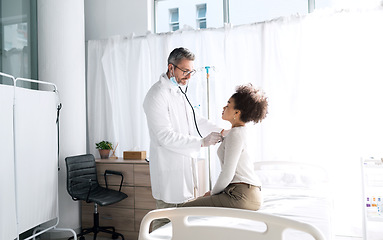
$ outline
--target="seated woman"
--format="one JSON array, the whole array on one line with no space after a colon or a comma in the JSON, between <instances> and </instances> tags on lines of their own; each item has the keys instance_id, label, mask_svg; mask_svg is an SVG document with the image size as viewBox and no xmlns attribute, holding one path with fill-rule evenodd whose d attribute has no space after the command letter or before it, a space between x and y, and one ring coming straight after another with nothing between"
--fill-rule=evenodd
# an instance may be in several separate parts
<instances>
[{"instance_id":1,"label":"seated woman","mask_svg":"<svg viewBox=\"0 0 383 240\"><path fill-rule=\"evenodd\" d=\"M237 87L235 92L228 101L227 105L223 108L222 119L228 121L232 124L232 128L222 142L217 152L221 165L221 171L214 188L203 196L189 202L182 204L181 207L204 206L224 207L254 210L258 210L263 202L263 198L261 192L261 183L254 171L253 161L250 158L247 149L246 133L247 129L245 124L251 121L255 123L261 122L266 117L268 105L267 99L262 91L254 87L250 84Z\"/></svg>"}]
</instances>

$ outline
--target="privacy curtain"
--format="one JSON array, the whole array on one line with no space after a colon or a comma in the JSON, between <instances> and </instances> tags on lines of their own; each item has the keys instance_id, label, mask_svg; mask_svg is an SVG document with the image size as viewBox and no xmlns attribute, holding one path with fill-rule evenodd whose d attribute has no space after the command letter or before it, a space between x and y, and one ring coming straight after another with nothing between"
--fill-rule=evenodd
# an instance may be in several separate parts
<instances>
[{"instance_id":1,"label":"privacy curtain","mask_svg":"<svg viewBox=\"0 0 383 240\"><path fill-rule=\"evenodd\" d=\"M337 12L320 11L304 16L294 16L235 27L227 26L219 29L183 30L167 34L150 34L143 37L121 36L99 41L88 41L88 108L89 150L96 155L95 142L109 140L119 144L116 154L121 157L124 150L149 150L149 136L142 104L146 92L158 79L160 74L166 71L166 60L171 50L176 47L185 46L197 55L194 65L198 72L190 81L188 94L197 112L207 117L207 90L205 66L212 66L210 81L210 92L211 120L225 127L231 127L220 119L223 106L239 84L251 83L264 89L269 99L269 114L263 122L252 127L252 139L251 146L256 161L281 160L319 164L327 169L333 187L330 191L334 199L334 214L335 234L361 236L362 212L360 158L367 156L382 156L383 114L381 108L383 101L383 85L381 69L383 54L383 10L379 8L364 10L345 10ZM213 162L217 162L214 147L212 151ZM218 169L212 177L217 176Z\"/></svg>"},{"instance_id":2,"label":"privacy curtain","mask_svg":"<svg viewBox=\"0 0 383 240\"><path fill-rule=\"evenodd\" d=\"M50 92L33 90L16 87L15 92L14 122L15 136L15 157L16 179L16 199L18 226L18 233L21 233L43 223L58 217L58 191L57 193L58 179L57 144L56 113L56 93Z\"/></svg>"},{"instance_id":3,"label":"privacy curtain","mask_svg":"<svg viewBox=\"0 0 383 240\"><path fill-rule=\"evenodd\" d=\"M18 237L16 215L15 180L14 151L13 119L13 110L14 90L13 86L9 86L0 84L0 146L2 146L2 150L0 156L1 171L0 178L0 239L14 239Z\"/></svg>"}]
</instances>

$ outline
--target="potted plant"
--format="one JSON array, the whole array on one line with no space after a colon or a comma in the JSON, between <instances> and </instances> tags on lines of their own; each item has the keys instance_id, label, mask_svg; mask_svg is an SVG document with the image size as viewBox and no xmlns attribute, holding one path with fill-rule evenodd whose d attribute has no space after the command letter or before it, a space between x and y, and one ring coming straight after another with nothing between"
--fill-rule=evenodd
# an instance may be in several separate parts
<instances>
[{"instance_id":1,"label":"potted plant","mask_svg":"<svg viewBox=\"0 0 383 240\"><path fill-rule=\"evenodd\" d=\"M109 158L110 150L114 149L113 148L112 143L107 141L102 141L98 143L96 143L96 149L98 149L101 157L103 159L107 159Z\"/></svg>"}]
</instances>

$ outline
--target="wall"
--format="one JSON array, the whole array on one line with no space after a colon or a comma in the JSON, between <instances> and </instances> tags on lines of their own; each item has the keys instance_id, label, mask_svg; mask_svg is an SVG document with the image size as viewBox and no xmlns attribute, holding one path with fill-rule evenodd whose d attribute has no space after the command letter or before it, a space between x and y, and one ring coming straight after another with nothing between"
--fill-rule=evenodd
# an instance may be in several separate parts
<instances>
[{"instance_id":1,"label":"wall","mask_svg":"<svg viewBox=\"0 0 383 240\"><path fill-rule=\"evenodd\" d=\"M85 63L85 41L93 39L103 39L115 35L136 33L141 36L152 29L152 4L150 0L115 0L111 1L101 0L87 0L83 1L73 0L38 0L37 4L38 18L38 33L39 79L43 81L52 82L57 85L63 107L60 114L60 154L59 158L61 170L59 172L59 210L60 222L58 228L71 228L78 232L81 226L80 215L80 204L72 200L66 191L66 180L65 157L80 154L86 153L86 112ZM49 239L55 239L72 236L70 232L53 232L47 234Z\"/></svg>"},{"instance_id":2,"label":"wall","mask_svg":"<svg viewBox=\"0 0 383 240\"><path fill-rule=\"evenodd\" d=\"M60 164L59 179L59 204L60 228L71 228L77 231L80 229L80 207L79 202L74 202L66 191L66 176L65 157L75 155L86 153L86 114L85 91L85 49L84 2L76 0L38 0L37 4L38 24L38 35L39 79L43 81L52 82L56 84L59 91L61 102L63 106L60 115L60 151L59 160ZM71 236L70 232L61 232L59 233L51 233L49 239L53 239L65 236Z\"/></svg>"},{"instance_id":3,"label":"wall","mask_svg":"<svg viewBox=\"0 0 383 240\"><path fill-rule=\"evenodd\" d=\"M85 39L86 41L90 40L105 39L111 36L120 35L129 35L133 33L137 36L144 35L149 31L152 31L153 27L153 0L115 0L111 1L105 0L85 0Z\"/></svg>"}]
</instances>

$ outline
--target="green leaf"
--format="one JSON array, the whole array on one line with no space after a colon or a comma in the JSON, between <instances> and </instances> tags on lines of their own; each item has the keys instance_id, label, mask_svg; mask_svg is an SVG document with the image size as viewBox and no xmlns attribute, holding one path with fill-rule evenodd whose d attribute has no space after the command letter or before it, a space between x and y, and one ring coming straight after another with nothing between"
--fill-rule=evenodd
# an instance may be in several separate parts
<instances>
[{"instance_id":1,"label":"green leaf","mask_svg":"<svg viewBox=\"0 0 383 240\"><path fill-rule=\"evenodd\" d=\"M113 148L112 143L108 141L102 141L98 143L96 143L96 149L108 149L112 150Z\"/></svg>"}]
</instances>

